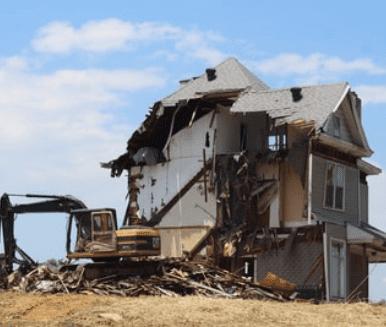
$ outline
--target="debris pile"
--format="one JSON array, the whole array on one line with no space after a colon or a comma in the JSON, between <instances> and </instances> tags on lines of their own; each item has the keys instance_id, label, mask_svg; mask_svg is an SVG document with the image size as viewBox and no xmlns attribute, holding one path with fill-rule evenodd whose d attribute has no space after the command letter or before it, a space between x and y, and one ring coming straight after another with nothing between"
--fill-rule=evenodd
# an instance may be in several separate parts
<instances>
[{"instance_id":1,"label":"debris pile","mask_svg":"<svg viewBox=\"0 0 386 327\"><path fill-rule=\"evenodd\" d=\"M203 262L165 261L160 264L159 273L146 277L139 277L111 275L97 279L89 280L85 278L85 266L79 266L73 271L66 270L62 272L49 265L41 265L24 275L16 271L7 277L7 288L23 292L44 293L68 293L134 296L150 295L155 296L175 296L196 295L212 297L228 298L261 299L283 301L287 299L283 294L258 285L244 278Z\"/></svg>"}]
</instances>

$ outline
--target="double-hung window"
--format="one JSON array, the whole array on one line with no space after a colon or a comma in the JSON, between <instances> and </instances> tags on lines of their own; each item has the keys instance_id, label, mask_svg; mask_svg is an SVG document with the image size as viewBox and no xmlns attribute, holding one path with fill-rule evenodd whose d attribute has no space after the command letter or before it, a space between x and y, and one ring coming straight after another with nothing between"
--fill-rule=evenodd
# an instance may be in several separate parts
<instances>
[{"instance_id":1,"label":"double-hung window","mask_svg":"<svg viewBox=\"0 0 386 327\"><path fill-rule=\"evenodd\" d=\"M344 210L345 185L345 170L344 166L332 163L328 163L326 173L325 191L324 202L324 207L339 210Z\"/></svg>"}]
</instances>

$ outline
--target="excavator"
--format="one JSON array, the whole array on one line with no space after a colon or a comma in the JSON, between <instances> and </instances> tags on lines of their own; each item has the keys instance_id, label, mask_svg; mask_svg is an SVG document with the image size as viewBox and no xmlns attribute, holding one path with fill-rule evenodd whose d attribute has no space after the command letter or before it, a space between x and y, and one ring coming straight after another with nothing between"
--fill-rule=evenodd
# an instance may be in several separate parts
<instances>
[{"instance_id":1,"label":"excavator","mask_svg":"<svg viewBox=\"0 0 386 327\"><path fill-rule=\"evenodd\" d=\"M17 245L14 230L16 215L31 213L68 213L66 240L67 259L90 259L95 262L113 263L116 267L121 260L126 260L151 257L160 255L160 234L158 229L140 225L137 219L133 225L125 218L125 225L118 229L116 211L110 208L90 209L80 200L72 196L67 196L32 194L19 195L4 193L0 199L0 228L2 232L4 253L0 254L0 270L11 273L15 264L26 271L37 264L30 256ZM39 201L21 204L12 204L10 198L15 196L31 199L39 199ZM76 238L73 242L70 237L75 234Z\"/></svg>"}]
</instances>

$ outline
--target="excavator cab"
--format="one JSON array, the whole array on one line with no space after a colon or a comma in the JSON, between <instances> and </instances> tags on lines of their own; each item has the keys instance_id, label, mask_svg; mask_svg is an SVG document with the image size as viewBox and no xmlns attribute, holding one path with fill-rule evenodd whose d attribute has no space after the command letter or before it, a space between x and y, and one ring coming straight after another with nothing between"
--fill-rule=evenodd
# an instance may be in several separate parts
<instances>
[{"instance_id":1,"label":"excavator cab","mask_svg":"<svg viewBox=\"0 0 386 327\"><path fill-rule=\"evenodd\" d=\"M98 254L103 253L114 252L116 248L116 239L115 235L117 227L116 213L114 209L108 208L102 209L79 209L71 211L69 221L67 235L67 258L73 258L98 257ZM75 221L75 232L76 236L75 243L71 245L71 240L72 228Z\"/></svg>"}]
</instances>

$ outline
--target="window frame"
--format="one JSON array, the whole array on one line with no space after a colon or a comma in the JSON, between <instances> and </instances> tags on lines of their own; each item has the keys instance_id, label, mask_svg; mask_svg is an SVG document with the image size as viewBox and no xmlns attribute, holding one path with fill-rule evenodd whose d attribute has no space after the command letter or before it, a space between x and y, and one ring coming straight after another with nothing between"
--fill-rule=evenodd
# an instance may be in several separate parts
<instances>
[{"instance_id":1,"label":"window frame","mask_svg":"<svg viewBox=\"0 0 386 327\"><path fill-rule=\"evenodd\" d=\"M323 200L323 208L328 210L332 210L341 212L345 212L346 208L345 206L346 192L346 168L344 165L336 163L337 162L328 161L326 166L325 169L325 174L323 190L324 197ZM331 207L327 205L326 206L327 192L328 170L329 166L333 166L334 167L333 174L333 183L335 178L335 171L336 167L338 167L342 168L343 172L343 187L342 204L342 208L337 208L336 205L336 191L337 185L334 183L333 186L333 206Z\"/></svg>"}]
</instances>

